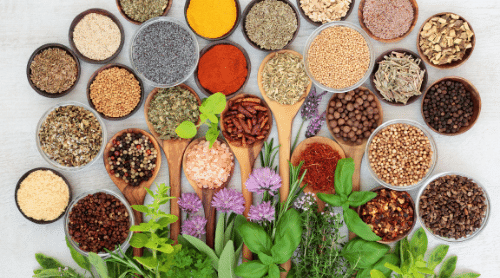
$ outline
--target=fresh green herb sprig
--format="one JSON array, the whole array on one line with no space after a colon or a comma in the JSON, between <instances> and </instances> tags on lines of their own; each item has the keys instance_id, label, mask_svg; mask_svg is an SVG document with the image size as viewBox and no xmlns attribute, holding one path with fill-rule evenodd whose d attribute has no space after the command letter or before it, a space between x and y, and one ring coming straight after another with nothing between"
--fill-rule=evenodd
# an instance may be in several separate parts
<instances>
[{"instance_id":1,"label":"fresh green herb sprig","mask_svg":"<svg viewBox=\"0 0 500 278\"><path fill-rule=\"evenodd\" d=\"M181 138L187 139L192 138L197 135L197 127L198 127L204 124L208 124L209 128L205 135L206 140L210 142L210 149L219 136L219 130L218 126L220 115L224 110L226 106L226 98L224 94L220 93L216 93L203 100L202 104L199 108L200 112L200 123L197 125L190 121L185 121L180 124L175 130L177 135Z\"/></svg>"},{"instance_id":2,"label":"fresh green herb sprig","mask_svg":"<svg viewBox=\"0 0 500 278\"><path fill-rule=\"evenodd\" d=\"M355 166L354 162L352 158L345 158L340 160L339 160L335 171L334 186L336 194L330 194L318 193L317 195L319 199L335 207L342 207L343 210L344 220L349 230L355 233L362 238L369 241L378 241L382 239L375 234L367 224L363 222L357 213L349 207L357 207L362 205L376 197L376 193L368 191L352 191L352 176L354 172Z\"/></svg>"},{"instance_id":3,"label":"fresh green herb sprig","mask_svg":"<svg viewBox=\"0 0 500 278\"><path fill-rule=\"evenodd\" d=\"M280 145L276 146L274 146L274 138L273 138L268 142L264 142L262 152L261 150L260 155L261 167L263 168L267 167L274 170L276 173L278 170L278 166L274 166L275 159L278 154L279 149Z\"/></svg>"}]
</instances>

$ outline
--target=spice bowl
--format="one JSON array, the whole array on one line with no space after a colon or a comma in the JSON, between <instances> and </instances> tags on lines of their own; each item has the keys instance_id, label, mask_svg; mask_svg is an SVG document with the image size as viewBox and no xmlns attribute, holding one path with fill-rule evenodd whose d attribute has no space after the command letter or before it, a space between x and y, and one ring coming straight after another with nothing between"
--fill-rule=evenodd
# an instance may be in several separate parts
<instances>
[{"instance_id":1,"label":"spice bowl","mask_svg":"<svg viewBox=\"0 0 500 278\"><path fill-rule=\"evenodd\" d=\"M388 121L379 126L370 136L367 142L365 150L365 155L368 159L368 168L370 173L377 183L387 188L398 191L409 191L419 187L430 177L437 161L437 149L436 144L430 132L417 122L410 120L397 119L395 120ZM372 144L381 142L382 141L388 142L388 138L381 139L376 137L389 133L389 132L383 133L381 132L387 128L394 127L402 125L412 129L414 133L420 131L422 132L422 140L427 139L428 141L428 147L431 154L427 153L427 148L421 151L422 155L427 155L427 157L430 160L427 166L425 166L426 170L425 174L420 174L421 176L419 180L412 184L408 185L394 185L383 180L376 172L373 165L372 156L370 152L370 148ZM403 165L398 166L394 165L389 172L393 173L398 168L408 174L413 173L413 169L403 169ZM392 147L390 146L380 146L376 149L380 149L393 152L390 154L396 154L396 149L387 149ZM394 138L394 137L389 140L400 142L407 145L411 142L415 143L415 141L402 142L399 140L405 140L402 138ZM392 130L390 132L393 135L400 135ZM391 158L387 157L383 160L385 161L393 160ZM407 155L401 154L407 159L409 159ZM420 173L415 172L413 178ZM416 160L423 159L420 155ZM408 164L415 162L413 161L407 161ZM387 167L392 167L389 165L384 165ZM398 144L399 147L402 144Z\"/></svg>"},{"instance_id":2,"label":"spice bowl","mask_svg":"<svg viewBox=\"0 0 500 278\"><path fill-rule=\"evenodd\" d=\"M428 180L425 184L419 191L417 199L416 210L417 216L420 223L423 228L430 234L436 238L443 241L452 242L461 242L469 240L478 235L484 229L488 222L490 217L491 207L491 202L488 194L484 185L478 182L478 181L460 173L454 172L444 172L435 175ZM445 237L438 235L431 230L425 223L423 219L423 212L420 211L422 208L421 200L423 199L423 195L425 191L432 183L440 178L448 176L454 176L454 175L462 177L469 179L478 186L478 188L482 191L484 199L484 204L486 207L484 214L481 220L482 221L479 227L470 234L463 237L457 239L450 237ZM458 213L464 212L465 213L463 209L458 207L454 207L454 217L447 220L450 221L464 216ZM451 194L446 197L455 195L452 191ZM461 225L458 222L456 226ZM442 183L440 186L444 186ZM467 205L469 209L470 207Z\"/></svg>"},{"instance_id":3,"label":"spice bowl","mask_svg":"<svg viewBox=\"0 0 500 278\"><path fill-rule=\"evenodd\" d=\"M121 51L123 47L125 39L125 33L123 27L118 19L113 14L106 10L102 9L92 8L94 9L89 9L77 15L72 22L69 29L69 42L71 47L75 52L79 58L89 63L98 64L105 64L111 61L116 58ZM75 44L74 39L74 32L75 28L80 21L88 14L97 14L105 16L109 18L116 24L120 31L120 43L115 53L109 57L105 59L101 60L96 60L88 57L82 54L78 49Z\"/></svg>"},{"instance_id":4,"label":"spice bowl","mask_svg":"<svg viewBox=\"0 0 500 278\"><path fill-rule=\"evenodd\" d=\"M386 103L390 105L397 106L403 106L411 104L415 102L425 91L426 86L428 81L428 72L424 62L423 64L420 56L413 52L406 49L396 48L383 53L375 60L375 64L370 76L370 81L375 93L379 99ZM412 58L420 60L419 66L421 70L425 72L423 78L422 83L420 89L420 95L415 95L409 98L406 104L400 102L390 101L384 98L380 91L377 88L374 81L376 72L379 70L379 63L385 60L385 57L389 55L394 52L402 53L406 55L410 55Z\"/></svg>"},{"instance_id":5,"label":"spice bowl","mask_svg":"<svg viewBox=\"0 0 500 278\"><path fill-rule=\"evenodd\" d=\"M281 50L279 49L273 49L275 50L261 48L259 45L252 41L248 35L246 30L245 23L247 19L248 14L255 5L256 4L261 2L265 0L252 0L247 6L243 12L242 17L242 32L245 39L251 46L258 50L269 52L274 51L276 51ZM278 0L290 6L294 12L297 20L297 27L292 37L288 43L281 48L282 49L284 49L288 47L294 40L297 36L300 28L300 19L299 12L295 6L288 0Z\"/></svg>"},{"instance_id":6,"label":"spice bowl","mask_svg":"<svg viewBox=\"0 0 500 278\"><path fill-rule=\"evenodd\" d=\"M243 54L245 58L246 62L247 74L243 83L239 89L234 92L225 96L229 99L241 93L244 89L250 77L251 69L251 62L250 58L248 54L242 46L234 42L227 40L220 41L214 42L206 46L201 50L199 55L200 59L204 56L206 52L210 50L214 47L220 45L231 45L239 49ZM206 96L210 96L214 93L203 87L199 79L198 73L200 64L198 64L195 69L194 74L194 80L201 92L205 94Z\"/></svg>"},{"instance_id":7,"label":"spice bowl","mask_svg":"<svg viewBox=\"0 0 500 278\"><path fill-rule=\"evenodd\" d=\"M39 94L45 97L54 98L58 98L66 95L71 92L78 82L80 77L81 71L81 66L78 58L74 51L67 47L61 44L55 43L49 43L43 45L36 49L30 57L28 61L27 68L27 75L28 81L31 87ZM49 93L39 88L35 85L30 77L32 72L30 67L36 56L41 53L45 50L51 48L56 48L64 50L68 54L73 58L77 66L76 79L71 87L64 91L60 93Z\"/></svg>"},{"instance_id":8,"label":"spice bowl","mask_svg":"<svg viewBox=\"0 0 500 278\"><path fill-rule=\"evenodd\" d=\"M39 121L37 125L35 137L37 148L42 157L46 162L60 170L67 171L79 171L87 168L91 166L102 154L104 150L106 137L107 136L106 127L103 120L97 112L91 108L81 103L73 101L65 101L67 102L62 102L55 105L49 109L44 114ZM65 166L50 158L45 152L42 148L41 140L39 132L42 128L42 126L49 115L53 111L58 108L68 106L73 106L80 107L89 112L93 114L99 124L101 131L101 144L98 152L92 160L85 164L80 166Z\"/></svg>"},{"instance_id":9,"label":"spice bowl","mask_svg":"<svg viewBox=\"0 0 500 278\"><path fill-rule=\"evenodd\" d=\"M481 98L479 93L475 86L467 80L460 77L453 76L442 78L436 81L430 86L427 89L423 96L421 104L421 111L422 117L430 129L438 134L450 136L459 135L464 133L470 129L476 122L479 116L481 109ZM469 121L468 126L464 126L460 127L458 131L454 133L441 132L433 127L431 124L425 121L424 110L424 101L427 95L431 90L431 88L444 81L450 81L459 82L463 84L466 90L466 91L470 92L470 95L473 107L472 110L472 115Z\"/></svg>"},{"instance_id":10,"label":"spice bowl","mask_svg":"<svg viewBox=\"0 0 500 278\"><path fill-rule=\"evenodd\" d=\"M227 32L221 36L214 38L207 37L200 34L189 24L187 12L190 4L192 0L186 0L185 6L184 9L184 16L188 26L191 30L194 33L198 36L206 40L210 41L214 41L223 40L230 36L236 29L239 23L241 16L241 6L239 0L234 0L236 8L236 19L232 28Z\"/></svg>"},{"instance_id":11,"label":"spice bowl","mask_svg":"<svg viewBox=\"0 0 500 278\"><path fill-rule=\"evenodd\" d=\"M321 26L323 23L317 21L313 21L310 17L305 14L304 10L301 5L301 0L297 0L297 8L302 16L304 18L310 23L316 26ZM339 20L342 21L343 21L347 19L353 10L354 9L355 1L356 0L351 0L351 2L345 16L344 16Z\"/></svg>"},{"instance_id":12,"label":"spice bowl","mask_svg":"<svg viewBox=\"0 0 500 278\"><path fill-rule=\"evenodd\" d=\"M104 193L112 196L119 200L124 206L128 214L128 220L129 226L127 229L128 234L124 242L119 245L122 250L126 250L130 245L129 243L132 237L133 233L130 228L135 222L134 212L127 200L120 194L114 191L106 189L94 189L85 192L80 195L73 200L70 204L65 214L64 221L64 229L66 237L73 248L83 255L88 256L88 252L83 250L79 248L79 243L74 240L70 233L69 225L70 223L70 214L73 209L78 202L82 199L90 195L98 193ZM111 255L106 252L100 252L96 254L104 259L109 257ZM116 253L118 248L116 248L111 252Z\"/></svg>"},{"instance_id":13,"label":"spice bowl","mask_svg":"<svg viewBox=\"0 0 500 278\"><path fill-rule=\"evenodd\" d=\"M131 18L126 14L120 2L120 0L116 0L116 4L119 11L122 16L127 20L132 23L137 25L141 25L143 22L138 21ZM168 0L167 4L162 13L161 16L166 16L168 13L172 5L173 0Z\"/></svg>"},{"instance_id":14,"label":"spice bowl","mask_svg":"<svg viewBox=\"0 0 500 278\"><path fill-rule=\"evenodd\" d=\"M55 170L49 168L43 167L39 167L32 169L22 175L18 182L15 189L15 198L16 206L21 214L27 219L34 223L39 224L49 224L57 221L63 217L64 216L68 208L70 202L71 203L72 196L71 187L69 181L59 172ZM64 181L68 189L69 193L69 197L67 205L63 212L57 217L55 219L51 220L38 220L26 215L21 209L19 205L18 198L18 191L20 187L22 182L32 173L40 170L49 171L58 176Z\"/></svg>"},{"instance_id":15,"label":"spice bowl","mask_svg":"<svg viewBox=\"0 0 500 278\"><path fill-rule=\"evenodd\" d=\"M129 117L139 110L141 106L144 99L144 87L143 83L137 74L130 68L122 64L114 63L103 66L95 71L93 75L89 79L87 86L86 92L88 101L91 108L98 112L101 117L107 120L121 120L125 119ZM112 68L126 69L130 73L134 75L135 79L138 81L140 89L140 97L139 101L135 107L127 114L123 116L119 117L114 117L108 116L104 113L99 111L96 107L91 98L91 84L95 81L97 76L104 71Z\"/></svg>"},{"instance_id":16,"label":"spice bowl","mask_svg":"<svg viewBox=\"0 0 500 278\"><path fill-rule=\"evenodd\" d=\"M411 33L416 25L418 18L419 10L418 5L416 0L409 0L410 3L412 7L414 16L413 17L412 23L410 27L407 32L400 36L396 38L390 39L386 39L380 38L376 36L369 30L365 24L364 19L363 11L365 3L365 0L360 0L360 3L358 9L358 17L359 23L362 29L365 30L368 35L375 40L385 43L392 43L400 41Z\"/></svg>"}]
</instances>

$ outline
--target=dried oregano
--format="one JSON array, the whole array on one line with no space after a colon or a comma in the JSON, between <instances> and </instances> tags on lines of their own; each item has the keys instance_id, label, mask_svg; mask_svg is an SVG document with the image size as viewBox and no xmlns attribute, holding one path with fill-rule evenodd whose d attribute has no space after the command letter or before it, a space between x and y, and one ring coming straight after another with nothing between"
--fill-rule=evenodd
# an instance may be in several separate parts
<instances>
[{"instance_id":1,"label":"dried oregano","mask_svg":"<svg viewBox=\"0 0 500 278\"><path fill-rule=\"evenodd\" d=\"M120 0L120 4L125 14L130 18L136 21L143 22L155 17L161 16L168 4L168 0Z\"/></svg>"}]
</instances>

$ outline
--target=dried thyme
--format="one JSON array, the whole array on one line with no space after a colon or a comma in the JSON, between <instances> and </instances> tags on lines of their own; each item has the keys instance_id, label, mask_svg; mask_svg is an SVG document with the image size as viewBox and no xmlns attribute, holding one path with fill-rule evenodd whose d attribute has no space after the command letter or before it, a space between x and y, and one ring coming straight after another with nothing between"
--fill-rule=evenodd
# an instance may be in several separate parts
<instances>
[{"instance_id":1,"label":"dried thyme","mask_svg":"<svg viewBox=\"0 0 500 278\"><path fill-rule=\"evenodd\" d=\"M56 108L50 112L38 132L41 148L49 158L62 165L68 167L77 167L85 165L92 161L97 155L103 143L102 127L93 113L80 106L69 105Z\"/></svg>"},{"instance_id":2,"label":"dried thyme","mask_svg":"<svg viewBox=\"0 0 500 278\"><path fill-rule=\"evenodd\" d=\"M160 136L161 139L167 140L179 138L175 131L178 125L184 121L190 121L196 124L200 115L198 107L199 107L197 99L189 90L176 86L176 87L164 89L159 89L158 93L152 98L148 112L148 120L153 126L155 130Z\"/></svg>"},{"instance_id":3,"label":"dried thyme","mask_svg":"<svg viewBox=\"0 0 500 278\"><path fill-rule=\"evenodd\" d=\"M398 102L406 104L409 98L421 94L421 87L425 73L420 67L421 60L405 53L392 52L389 56L385 56L383 60L379 64L379 68L375 74L374 82L377 88L385 99L392 102Z\"/></svg>"},{"instance_id":4,"label":"dried thyme","mask_svg":"<svg viewBox=\"0 0 500 278\"><path fill-rule=\"evenodd\" d=\"M120 5L122 8L124 13L131 19L140 22L144 22L152 18L157 17L162 15L164 11L168 4L168 0L120 0Z\"/></svg>"},{"instance_id":5,"label":"dried thyme","mask_svg":"<svg viewBox=\"0 0 500 278\"><path fill-rule=\"evenodd\" d=\"M56 94L64 92L71 88L76 81L78 70L76 62L73 57L64 50L59 48L48 48L35 56L30 65L30 72L31 70L30 78L34 85L39 89L51 94Z\"/></svg>"},{"instance_id":6,"label":"dried thyme","mask_svg":"<svg viewBox=\"0 0 500 278\"><path fill-rule=\"evenodd\" d=\"M303 60L299 56L288 53L278 53L266 63L262 73L262 81L264 89L269 98L278 102L283 105L293 105L302 97L305 92L310 80L306 73Z\"/></svg>"}]
</instances>

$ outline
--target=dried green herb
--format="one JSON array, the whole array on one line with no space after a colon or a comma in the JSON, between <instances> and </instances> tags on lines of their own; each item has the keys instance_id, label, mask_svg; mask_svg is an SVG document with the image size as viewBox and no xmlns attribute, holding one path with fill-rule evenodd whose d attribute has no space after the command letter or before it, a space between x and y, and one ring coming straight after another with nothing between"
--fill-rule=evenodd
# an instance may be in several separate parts
<instances>
[{"instance_id":1,"label":"dried green herb","mask_svg":"<svg viewBox=\"0 0 500 278\"><path fill-rule=\"evenodd\" d=\"M413 58L412 55L408 55L404 53L392 52L389 56L385 56L383 60L379 64L379 68L375 74L374 82L376 87L385 99L392 102L397 102L406 104L409 98L421 94L421 87L425 73L419 66L422 60Z\"/></svg>"},{"instance_id":2,"label":"dried green herb","mask_svg":"<svg viewBox=\"0 0 500 278\"><path fill-rule=\"evenodd\" d=\"M120 0L120 4L125 14L130 18L136 21L143 22L155 17L161 16L168 4L168 0Z\"/></svg>"},{"instance_id":3,"label":"dried green herb","mask_svg":"<svg viewBox=\"0 0 500 278\"><path fill-rule=\"evenodd\" d=\"M148 120L153 126L156 132L160 134L160 138L166 140L175 139L179 138L175 131L175 130L183 121L189 121L196 124L200 115L198 102L196 98L189 90L177 86L165 89L160 89L150 102L150 106L148 112Z\"/></svg>"},{"instance_id":4,"label":"dried green herb","mask_svg":"<svg viewBox=\"0 0 500 278\"><path fill-rule=\"evenodd\" d=\"M245 30L250 40L264 49L273 50L283 49L289 41L292 40L294 34L298 27L297 16L292 8L284 2L276 0L264 0L254 5L249 12L245 20Z\"/></svg>"},{"instance_id":5,"label":"dried green herb","mask_svg":"<svg viewBox=\"0 0 500 278\"><path fill-rule=\"evenodd\" d=\"M69 89L76 81L78 70L76 62L73 57L64 50L59 48L48 48L35 56L30 66L31 73L30 78L34 85L41 90L53 94L61 93Z\"/></svg>"},{"instance_id":6,"label":"dried green herb","mask_svg":"<svg viewBox=\"0 0 500 278\"><path fill-rule=\"evenodd\" d=\"M302 97L306 90L310 80L306 73L303 60L299 56L288 53L277 53L274 57L269 60L264 67L262 74L262 81L264 89L269 98L278 102L283 105L293 105Z\"/></svg>"},{"instance_id":7,"label":"dried green herb","mask_svg":"<svg viewBox=\"0 0 500 278\"><path fill-rule=\"evenodd\" d=\"M102 127L93 113L80 106L68 105L57 108L50 112L45 120L42 124L38 134L42 150L46 153L49 158L66 167L77 167L85 165L92 161L98 153L103 143Z\"/></svg>"}]
</instances>

